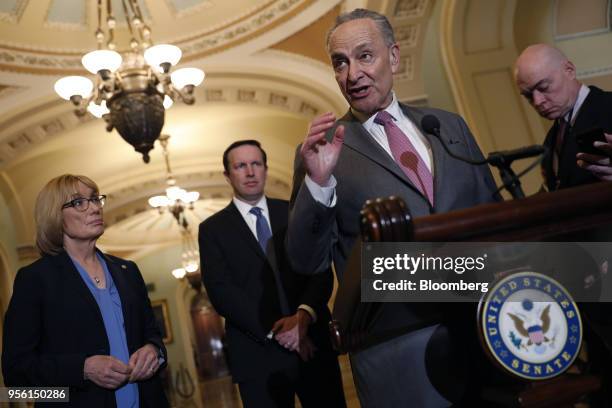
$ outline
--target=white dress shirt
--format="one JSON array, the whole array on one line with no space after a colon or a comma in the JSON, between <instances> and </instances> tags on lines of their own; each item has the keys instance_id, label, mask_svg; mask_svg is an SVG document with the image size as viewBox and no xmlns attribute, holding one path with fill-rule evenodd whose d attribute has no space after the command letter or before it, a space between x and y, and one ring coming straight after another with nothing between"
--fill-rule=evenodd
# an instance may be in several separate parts
<instances>
[{"instance_id":1,"label":"white dress shirt","mask_svg":"<svg viewBox=\"0 0 612 408\"><path fill-rule=\"evenodd\" d=\"M564 115L564 119L569 122L570 126L574 126L577 116L585 100L590 92L590 89L586 85L582 84L580 89L576 100L572 110L572 117L568 119L569 112Z\"/></svg>"},{"instance_id":2,"label":"white dress shirt","mask_svg":"<svg viewBox=\"0 0 612 408\"><path fill-rule=\"evenodd\" d=\"M232 200L234 204L237 208L256 240L258 240L256 228L257 216L249 211L254 207L259 207L262 211L262 213L268 224L270 231L272 231L266 197L262 195L259 201L254 205L249 204L241 200L234 196ZM304 304L300 304L297 309L302 309L310 315L313 323L317 320L317 315L314 309L308 305Z\"/></svg>"},{"instance_id":3,"label":"white dress shirt","mask_svg":"<svg viewBox=\"0 0 612 408\"><path fill-rule=\"evenodd\" d=\"M433 154L431 148L427 139L404 113L401 108L394 93L391 104L385 109L393 118L396 124L409 140L433 176ZM333 207L336 203L336 199L335 188L337 184L335 177L332 175L327 186L320 186L316 183L306 174L305 179L306 186L315 200L328 207ZM369 117L365 117L357 112L352 111L353 115L360 121L365 129L373 138L387 153L391 158L395 161L389 145L387 136L383 126L374 122L377 113Z\"/></svg>"},{"instance_id":4,"label":"white dress shirt","mask_svg":"<svg viewBox=\"0 0 612 408\"><path fill-rule=\"evenodd\" d=\"M257 237L256 226L257 216L249 211L254 207L259 207L262 211L262 213L268 224L270 231L272 231L266 197L262 195L259 201L254 205L249 204L241 200L234 196L232 200L234 204L237 208L257 241Z\"/></svg>"}]
</instances>

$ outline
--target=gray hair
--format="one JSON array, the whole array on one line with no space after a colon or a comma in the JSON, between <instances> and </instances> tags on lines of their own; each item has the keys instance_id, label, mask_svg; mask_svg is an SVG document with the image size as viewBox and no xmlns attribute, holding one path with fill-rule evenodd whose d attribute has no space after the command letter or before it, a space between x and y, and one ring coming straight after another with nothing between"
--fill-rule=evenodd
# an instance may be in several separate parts
<instances>
[{"instance_id":1,"label":"gray hair","mask_svg":"<svg viewBox=\"0 0 612 408\"><path fill-rule=\"evenodd\" d=\"M336 19L334 24L328 32L326 36L326 48L329 53L329 46L330 38L334 31L341 25L347 22L359 19L370 19L374 21L383 37L385 44L389 47L396 43L393 29L387 17L377 12L361 8L357 8L350 12L339 15Z\"/></svg>"}]
</instances>

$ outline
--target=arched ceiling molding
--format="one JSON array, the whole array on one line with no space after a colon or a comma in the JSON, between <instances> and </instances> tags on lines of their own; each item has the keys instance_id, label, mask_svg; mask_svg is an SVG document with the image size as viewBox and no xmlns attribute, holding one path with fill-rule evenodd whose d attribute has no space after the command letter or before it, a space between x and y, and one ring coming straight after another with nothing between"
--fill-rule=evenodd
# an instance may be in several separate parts
<instances>
[{"instance_id":1,"label":"arched ceiling molding","mask_svg":"<svg viewBox=\"0 0 612 408\"><path fill-rule=\"evenodd\" d=\"M496 150L503 150L543 142L544 130L538 116L520 96L514 83L513 74L513 64L518 55L514 42L514 12L517 0L444 0L442 12L440 30L441 52L456 104L461 115L466 119L480 146L485 153ZM527 193L535 192L541 183L539 172L530 172L523 183Z\"/></svg>"},{"instance_id":2,"label":"arched ceiling molding","mask_svg":"<svg viewBox=\"0 0 612 408\"><path fill-rule=\"evenodd\" d=\"M46 95L45 102L56 101L60 98L53 91L54 82L60 77L55 77L32 75L26 75L4 72L0 72L0 87L7 87L6 92L0 92L0 124L4 122L6 118L12 117L22 111L40 104L42 95Z\"/></svg>"},{"instance_id":3,"label":"arched ceiling molding","mask_svg":"<svg viewBox=\"0 0 612 408\"><path fill-rule=\"evenodd\" d=\"M207 61L209 67L228 76L233 76L235 80L243 82L242 78L258 77L270 84L269 89L289 87L295 90L296 87L303 88L307 85L309 98L317 102L317 106L324 109L315 111L307 106L299 106L298 112L302 114L310 111L311 118L324 111L331 111L338 113L346 111L348 105L339 90L331 67L316 60L296 54L272 49L266 49L249 56L241 58L243 64L238 68L235 63L237 56L227 54L219 55ZM197 91L206 93L214 87L207 82L204 87L198 87ZM249 66L249 73L244 73L244 66Z\"/></svg>"},{"instance_id":4,"label":"arched ceiling molding","mask_svg":"<svg viewBox=\"0 0 612 408\"><path fill-rule=\"evenodd\" d=\"M344 13L349 12L357 8L371 8L368 4L368 0L345 0L341 5L341 13Z\"/></svg>"},{"instance_id":5,"label":"arched ceiling molding","mask_svg":"<svg viewBox=\"0 0 612 408\"><path fill-rule=\"evenodd\" d=\"M324 15L341 2L343 0L312 0L308 7L304 9L298 14L286 21L247 42L241 44L228 49L224 52L225 56L230 58L237 57L242 58L246 55L252 55L259 51L266 49L301 30L312 23L320 17Z\"/></svg>"},{"instance_id":6,"label":"arched ceiling molding","mask_svg":"<svg viewBox=\"0 0 612 408\"><path fill-rule=\"evenodd\" d=\"M254 67L247 73L234 66L218 66L219 71L210 73L203 86L196 89L196 106L208 106L234 104L246 107L256 106L269 108L310 120L316 115L326 111L343 112L345 104L337 89L335 82L328 73L317 81L324 69L321 64L309 59L311 66L303 68L304 74L292 74L291 69L301 57L292 54L288 56L275 51L268 56L257 56L248 60ZM35 147L76 128L92 121L98 122L100 127L104 127L104 122L89 115L79 118L74 115L70 103L54 98L49 101L17 113L4 119L0 126L0 169L29 158L27 153ZM272 70L272 66L282 63L286 70ZM191 107L177 107L168 111L167 115L173 116L173 109L191 109ZM108 136L118 138L118 134L114 131Z\"/></svg>"},{"instance_id":7,"label":"arched ceiling molding","mask_svg":"<svg viewBox=\"0 0 612 408\"><path fill-rule=\"evenodd\" d=\"M268 2L237 21L221 27L206 27L202 32L171 38L164 37L164 41L180 46L183 51L183 61L188 62L198 60L210 55L238 49L241 56L260 50L268 47L305 27L340 2L340 0L277 0ZM77 49L65 50L70 45L62 44L63 49L54 49L50 43L43 47L19 44L19 39L7 35L0 48L0 71L54 75L85 74L80 61L83 53L91 50L87 46ZM155 36L157 26L153 25L152 29ZM92 35L91 47L96 46ZM173 27L180 27L173 21Z\"/></svg>"},{"instance_id":8,"label":"arched ceiling molding","mask_svg":"<svg viewBox=\"0 0 612 408\"><path fill-rule=\"evenodd\" d=\"M424 39L434 0L397 0L395 1L377 2L371 1L369 5L376 6L372 3L381 3L379 11L387 16L394 28L395 36L400 48L400 66L394 77L394 89L399 100L415 105L427 105L427 99L422 74L422 59Z\"/></svg>"}]
</instances>

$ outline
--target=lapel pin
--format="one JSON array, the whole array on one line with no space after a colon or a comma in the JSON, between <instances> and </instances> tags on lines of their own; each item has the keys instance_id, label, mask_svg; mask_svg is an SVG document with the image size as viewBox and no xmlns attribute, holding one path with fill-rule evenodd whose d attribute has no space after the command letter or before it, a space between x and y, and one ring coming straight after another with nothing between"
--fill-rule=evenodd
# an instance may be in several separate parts
<instances>
[{"instance_id":1,"label":"lapel pin","mask_svg":"<svg viewBox=\"0 0 612 408\"><path fill-rule=\"evenodd\" d=\"M127 269L127 266L125 264L121 264L121 268L123 269Z\"/></svg>"}]
</instances>

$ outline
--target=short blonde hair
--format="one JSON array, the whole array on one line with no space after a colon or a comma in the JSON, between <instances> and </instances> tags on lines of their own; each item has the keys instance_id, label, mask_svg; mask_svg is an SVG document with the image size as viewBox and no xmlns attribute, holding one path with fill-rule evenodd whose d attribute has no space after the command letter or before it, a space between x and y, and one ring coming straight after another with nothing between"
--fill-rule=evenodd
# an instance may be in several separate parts
<instances>
[{"instance_id":1,"label":"short blonde hair","mask_svg":"<svg viewBox=\"0 0 612 408\"><path fill-rule=\"evenodd\" d=\"M49 181L38 194L35 205L36 243L38 249L42 255L55 255L59 253L63 250L63 213L62 206L71 200L75 194L78 194L78 186L79 182L94 190L95 195L99 193L99 189L95 182L86 176L80 175L64 174Z\"/></svg>"}]
</instances>

